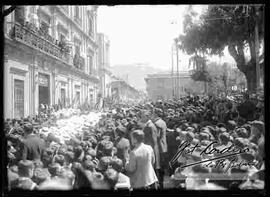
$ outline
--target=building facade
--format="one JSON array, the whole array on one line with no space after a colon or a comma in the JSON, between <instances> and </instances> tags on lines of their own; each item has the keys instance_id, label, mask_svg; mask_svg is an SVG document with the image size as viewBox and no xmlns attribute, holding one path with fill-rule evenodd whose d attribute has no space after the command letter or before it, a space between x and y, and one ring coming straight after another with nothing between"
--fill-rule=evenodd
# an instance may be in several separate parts
<instances>
[{"instance_id":1,"label":"building facade","mask_svg":"<svg viewBox=\"0 0 270 197\"><path fill-rule=\"evenodd\" d=\"M76 107L86 102L94 104L97 96L98 90L99 79L97 75L97 48L98 50L96 28L97 6L18 6L16 10L6 17L4 29L5 33L4 86L4 112L5 118L18 118L37 114L41 104L54 105L58 104Z\"/></svg>"},{"instance_id":2,"label":"building facade","mask_svg":"<svg viewBox=\"0 0 270 197\"><path fill-rule=\"evenodd\" d=\"M128 83L123 80L119 79L120 80L115 80L110 83L111 89L112 98L117 101L127 102L131 101L130 102L138 101L140 98L141 93L133 87L128 84Z\"/></svg>"},{"instance_id":3,"label":"building facade","mask_svg":"<svg viewBox=\"0 0 270 197\"><path fill-rule=\"evenodd\" d=\"M106 98L112 95L111 94L110 84L112 80L111 77L111 72L109 71L110 65L110 53L109 55L110 49L110 42L107 36L101 33L99 33L97 34L98 38L98 74L100 78L100 92L102 97L105 98Z\"/></svg>"},{"instance_id":4,"label":"building facade","mask_svg":"<svg viewBox=\"0 0 270 197\"><path fill-rule=\"evenodd\" d=\"M189 73L187 72L180 72L179 75L179 80L177 80L177 76L175 73L172 77L172 74L152 74L148 75L145 79L146 83L146 90L148 94L149 99L155 101L159 99L170 99L189 95L190 94L199 95L204 93L204 83L195 81L191 78ZM177 87L177 81L179 81L179 85ZM177 95L178 92L178 97Z\"/></svg>"}]
</instances>

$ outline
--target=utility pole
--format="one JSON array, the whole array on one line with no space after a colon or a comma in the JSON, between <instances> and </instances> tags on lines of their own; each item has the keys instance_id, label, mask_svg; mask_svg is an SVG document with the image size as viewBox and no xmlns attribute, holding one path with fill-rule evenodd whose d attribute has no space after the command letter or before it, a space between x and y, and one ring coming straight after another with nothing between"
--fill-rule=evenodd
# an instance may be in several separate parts
<instances>
[{"instance_id":1,"label":"utility pole","mask_svg":"<svg viewBox=\"0 0 270 197\"><path fill-rule=\"evenodd\" d=\"M173 57L174 53L173 46L172 44L171 53L171 59L172 63L171 61L172 65L171 77L172 85L172 97L173 99L175 95L174 88L175 90L174 83L174 72L173 74L174 70L174 64L173 66L174 62L173 59L174 59Z\"/></svg>"},{"instance_id":2,"label":"utility pole","mask_svg":"<svg viewBox=\"0 0 270 197\"><path fill-rule=\"evenodd\" d=\"M180 97L179 86L179 64L178 49L178 40L176 37L175 42L176 51L177 61L176 59L177 63L176 61L177 65L177 81L176 79L177 84L176 86L177 88L177 92L176 90L177 94L177 99L181 98Z\"/></svg>"},{"instance_id":3,"label":"utility pole","mask_svg":"<svg viewBox=\"0 0 270 197\"><path fill-rule=\"evenodd\" d=\"M256 5L255 8L255 44L256 60L256 88L257 92L259 91L260 87L260 73L259 56L259 43L258 26L259 9Z\"/></svg>"}]
</instances>

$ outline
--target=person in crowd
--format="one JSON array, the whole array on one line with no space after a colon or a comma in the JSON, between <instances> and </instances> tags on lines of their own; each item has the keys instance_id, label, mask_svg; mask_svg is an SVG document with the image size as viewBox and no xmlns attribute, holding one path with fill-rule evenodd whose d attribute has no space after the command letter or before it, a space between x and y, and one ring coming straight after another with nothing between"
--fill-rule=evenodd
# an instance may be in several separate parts
<instances>
[{"instance_id":1,"label":"person in crowd","mask_svg":"<svg viewBox=\"0 0 270 197\"><path fill-rule=\"evenodd\" d=\"M116 190L123 189L127 189L129 190L131 188L130 181L129 177L124 174L123 173L124 169L124 165L122 160L118 158L113 158L112 163L111 161L111 166L118 174L118 179L116 185L115 183L115 188Z\"/></svg>"},{"instance_id":2,"label":"person in crowd","mask_svg":"<svg viewBox=\"0 0 270 197\"><path fill-rule=\"evenodd\" d=\"M38 188L37 184L31 180L34 174L34 163L32 161L28 160L21 160L18 165L18 173L19 177L18 179L17 186L15 186L19 189L28 190L33 190Z\"/></svg>"},{"instance_id":3,"label":"person in crowd","mask_svg":"<svg viewBox=\"0 0 270 197\"><path fill-rule=\"evenodd\" d=\"M250 121L254 120L255 111L256 109L256 105L251 101L248 93L245 93L244 95L244 99L243 103L241 103L238 107L239 116L242 118L243 118L248 121Z\"/></svg>"},{"instance_id":4,"label":"person in crowd","mask_svg":"<svg viewBox=\"0 0 270 197\"><path fill-rule=\"evenodd\" d=\"M45 142L38 136L34 134L33 133L33 126L29 123L27 123L24 127L25 135L26 135L24 140L23 143L23 148L22 159L25 160L41 160L41 158L45 149Z\"/></svg>"},{"instance_id":5,"label":"person in crowd","mask_svg":"<svg viewBox=\"0 0 270 197\"><path fill-rule=\"evenodd\" d=\"M151 146L148 145L143 143L144 138L145 134L142 130L136 130L131 133L131 142L134 146L134 148L127 159L127 162L125 167L127 171L130 178L131 187L135 189L156 189L158 180L154 169L153 166L155 162L155 157L154 152Z\"/></svg>"},{"instance_id":6,"label":"person in crowd","mask_svg":"<svg viewBox=\"0 0 270 197\"><path fill-rule=\"evenodd\" d=\"M116 156L125 162L126 162L125 160L126 156L130 150L130 144L129 140L124 137L126 135L127 129L123 126L119 126L116 128L117 138L115 140L115 147L117 148L117 152Z\"/></svg>"},{"instance_id":7,"label":"person in crowd","mask_svg":"<svg viewBox=\"0 0 270 197\"><path fill-rule=\"evenodd\" d=\"M158 131L155 125L152 121L151 118L152 120L151 112L148 110L143 112L142 117L141 119L144 124L143 133L144 131L145 136L144 143L151 146L154 151L155 160L154 167L156 174L158 174L158 172L161 168L160 163L160 156L158 140L159 134L158 136Z\"/></svg>"},{"instance_id":8,"label":"person in crowd","mask_svg":"<svg viewBox=\"0 0 270 197\"><path fill-rule=\"evenodd\" d=\"M146 189L157 188L158 182L161 188L168 188L168 184L163 181L164 170L170 162L170 175L177 175L176 169L184 165L198 160L187 154L178 159L176 154L180 144L186 140L190 142L192 146L199 144L198 151L202 151L212 141L220 142L211 146L220 149L228 147L232 144L242 149L248 146L251 152L238 158L240 160L256 162L255 168L245 169L239 169L235 168L228 172L235 176L240 172L248 175L240 181L229 181L205 180L201 182L195 181L195 185L188 181L186 187L191 189L232 188L262 188L264 172L265 161L264 145L265 137L263 111L257 100L253 99L256 108L253 117L248 117L251 113L244 104L248 99L243 102L239 99L232 100L227 98L211 97L212 98L195 96L178 99L164 100L156 102L127 103L113 103L110 109L104 110L104 114L98 124L93 127L83 126L82 131L78 128L73 128L71 140L60 140L61 129L55 127L57 119L65 116L56 115L48 110L33 118L10 119L5 121L5 133L7 137L8 169L8 178L9 188L41 189L45 190L50 189L66 190L83 188L87 190L92 189ZM192 172L195 177L204 171L200 169L185 168L181 173L188 177L188 173ZM204 154L203 158L212 158L221 154L215 153L209 156ZM212 168L211 173L225 173L219 169ZM86 112L82 111L75 114L84 116ZM87 121L83 117L79 117L83 121ZM255 181L259 177L261 182ZM219 184L221 188L212 184ZM55 130L50 127L54 126Z\"/></svg>"},{"instance_id":9,"label":"person in crowd","mask_svg":"<svg viewBox=\"0 0 270 197\"><path fill-rule=\"evenodd\" d=\"M161 189L163 189L163 185L164 179L165 171L168 167L167 152L168 150L166 137L167 127L166 123L160 116L164 115L163 114L163 111L155 112L158 114L154 116L153 121L157 129L158 136L157 140L159 148L160 158L160 169L158 169L158 176Z\"/></svg>"}]
</instances>

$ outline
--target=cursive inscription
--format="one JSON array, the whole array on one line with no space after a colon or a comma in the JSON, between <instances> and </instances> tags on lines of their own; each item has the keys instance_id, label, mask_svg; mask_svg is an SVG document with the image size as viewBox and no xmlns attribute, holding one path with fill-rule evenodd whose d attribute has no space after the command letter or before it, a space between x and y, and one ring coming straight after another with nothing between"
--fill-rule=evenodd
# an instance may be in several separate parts
<instances>
[{"instance_id":1,"label":"cursive inscription","mask_svg":"<svg viewBox=\"0 0 270 197\"><path fill-rule=\"evenodd\" d=\"M214 146L214 144L218 144L218 142L217 141L213 141L200 151L200 156L202 157L206 155L209 156L213 156L212 158L207 160L196 162L189 164L180 166L183 168L203 163L207 163L203 166L208 167L215 167L226 168L225 171L226 171L231 168L235 168L237 167L239 168L244 165L247 166L253 166L256 164L244 162L237 163L237 157L235 157L237 155L245 153L247 153L251 150L247 147L241 149L233 145L233 144L227 147L221 146ZM202 147L198 144L194 145L187 141L185 141L178 146L178 150L169 163L170 166L174 165L181 157L187 157L192 155L197 149ZM234 156L230 161L230 162L225 164L226 158L232 157L233 156ZM215 163L215 165L213 161L217 161Z\"/></svg>"}]
</instances>

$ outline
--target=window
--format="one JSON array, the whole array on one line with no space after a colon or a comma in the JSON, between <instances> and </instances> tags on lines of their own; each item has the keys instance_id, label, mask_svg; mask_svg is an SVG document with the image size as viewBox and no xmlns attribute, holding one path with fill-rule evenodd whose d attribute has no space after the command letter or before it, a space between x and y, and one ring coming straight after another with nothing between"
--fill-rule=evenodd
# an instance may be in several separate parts
<instances>
[{"instance_id":1,"label":"window","mask_svg":"<svg viewBox=\"0 0 270 197\"><path fill-rule=\"evenodd\" d=\"M75 54L80 54L80 46L76 45L75 46Z\"/></svg>"},{"instance_id":2,"label":"window","mask_svg":"<svg viewBox=\"0 0 270 197\"><path fill-rule=\"evenodd\" d=\"M80 18L79 13L79 6L75 6L75 18Z\"/></svg>"},{"instance_id":3,"label":"window","mask_svg":"<svg viewBox=\"0 0 270 197\"><path fill-rule=\"evenodd\" d=\"M49 30L50 22L49 22L42 20L40 22L40 27L41 31L45 34L48 34L49 32Z\"/></svg>"},{"instance_id":4,"label":"window","mask_svg":"<svg viewBox=\"0 0 270 197\"><path fill-rule=\"evenodd\" d=\"M89 36L93 36L93 22L92 18L89 18Z\"/></svg>"},{"instance_id":5,"label":"window","mask_svg":"<svg viewBox=\"0 0 270 197\"><path fill-rule=\"evenodd\" d=\"M65 106L66 100L66 90L63 88L61 88L61 105L64 106Z\"/></svg>"},{"instance_id":6,"label":"window","mask_svg":"<svg viewBox=\"0 0 270 197\"><path fill-rule=\"evenodd\" d=\"M157 82L157 88L164 88L164 79L158 79Z\"/></svg>"},{"instance_id":7,"label":"window","mask_svg":"<svg viewBox=\"0 0 270 197\"><path fill-rule=\"evenodd\" d=\"M93 102L94 101L94 97L92 93L90 95L90 101Z\"/></svg>"},{"instance_id":8,"label":"window","mask_svg":"<svg viewBox=\"0 0 270 197\"><path fill-rule=\"evenodd\" d=\"M25 20L25 10L23 6L17 6L15 10L15 21L21 24L24 24Z\"/></svg>"},{"instance_id":9,"label":"window","mask_svg":"<svg viewBox=\"0 0 270 197\"><path fill-rule=\"evenodd\" d=\"M14 82L14 117L17 118L24 117L24 82L23 80L19 80L15 79Z\"/></svg>"},{"instance_id":10,"label":"window","mask_svg":"<svg viewBox=\"0 0 270 197\"><path fill-rule=\"evenodd\" d=\"M60 41L65 42L66 40L66 36L64 34L60 33Z\"/></svg>"},{"instance_id":11,"label":"window","mask_svg":"<svg viewBox=\"0 0 270 197\"><path fill-rule=\"evenodd\" d=\"M80 92L78 90L76 93L76 100L78 105L80 105Z\"/></svg>"},{"instance_id":12,"label":"window","mask_svg":"<svg viewBox=\"0 0 270 197\"><path fill-rule=\"evenodd\" d=\"M89 55L88 58L89 74L93 74L93 57Z\"/></svg>"}]
</instances>

